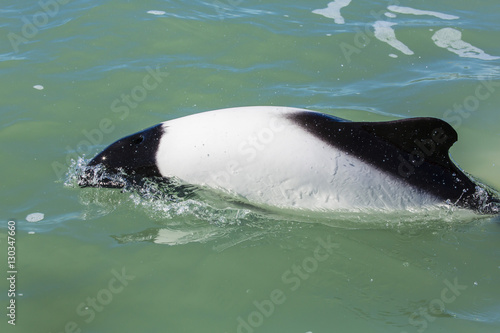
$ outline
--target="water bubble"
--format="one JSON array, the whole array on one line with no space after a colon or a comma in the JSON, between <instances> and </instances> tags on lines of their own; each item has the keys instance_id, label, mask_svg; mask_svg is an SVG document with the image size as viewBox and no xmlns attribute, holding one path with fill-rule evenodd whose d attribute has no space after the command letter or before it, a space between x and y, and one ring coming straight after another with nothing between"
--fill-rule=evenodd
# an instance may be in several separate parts
<instances>
[{"instance_id":1,"label":"water bubble","mask_svg":"<svg viewBox=\"0 0 500 333\"><path fill-rule=\"evenodd\" d=\"M35 212L37 213L32 213L26 216L26 221L31 222L38 222L44 219L44 215L43 213Z\"/></svg>"},{"instance_id":2,"label":"water bubble","mask_svg":"<svg viewBox=\"0 0 500 333\"><path fill-rule=\"evenodd\" d=\"M166 13L165 11L155 10L150 10L146 12L149 14L156 15L158 16L167 14Z\"/></svg>"}]
</instances>

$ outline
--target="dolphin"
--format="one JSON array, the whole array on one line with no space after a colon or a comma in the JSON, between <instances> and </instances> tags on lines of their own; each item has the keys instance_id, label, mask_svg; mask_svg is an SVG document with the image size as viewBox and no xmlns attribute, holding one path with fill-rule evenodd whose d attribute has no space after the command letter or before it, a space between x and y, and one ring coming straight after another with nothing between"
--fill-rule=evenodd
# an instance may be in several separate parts
<instances>
[{"instance_id":1,"label":"dolphin","mask_svg":"<svg viewBox=\"0 0 500 333\"><path fill-rule=\"evenodd\" d=\"M314 111L288 107L257 106L223 109L200 113L164 122L118 140L107 147L88 163L79 179L80 187L103 187L118 188L130 185L140 186L145 179L169 181L174 179L182 183L222 191L257 205L295 209L327 211L373 209L407 210L438 205L448 205L472 210L482 214L495 214L499 212L500 202L497 193L466 174L450 159L449 149L458 138L457 132L446 122L436 118L424 117L378 122L355 122Z\"/></svg>"}]
</instances>

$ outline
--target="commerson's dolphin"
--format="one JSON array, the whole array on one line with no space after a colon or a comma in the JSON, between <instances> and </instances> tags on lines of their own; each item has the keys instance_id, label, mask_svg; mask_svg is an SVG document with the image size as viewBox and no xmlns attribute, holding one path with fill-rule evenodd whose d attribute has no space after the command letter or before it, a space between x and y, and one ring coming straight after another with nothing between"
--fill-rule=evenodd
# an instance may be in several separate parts
<instances>
[{"instance_id":1,"label":"commerson's dolphin","mask_svg":"<svg viewBox=\"0 0 500 333\"><path fill-rule=\"evenodd\" d=\"M143 180L151 178L174 179L181 183L219 190L259 206L274 206L285 208L328 211L370 209L406 210L429 206L449 205L473 210L479 213L494 214L499 212L500 202L495 192L474 181L450 160L448 150L457 139L457 133L447 122L434 118L414 118L381 122L353 122L321 113L296 108L259 106L225 109L201 113L167 121L121 139L110 145L89 162L79 180L79 186L123 188L129 184L141 186Z\"/></svg>"}]
</instances>

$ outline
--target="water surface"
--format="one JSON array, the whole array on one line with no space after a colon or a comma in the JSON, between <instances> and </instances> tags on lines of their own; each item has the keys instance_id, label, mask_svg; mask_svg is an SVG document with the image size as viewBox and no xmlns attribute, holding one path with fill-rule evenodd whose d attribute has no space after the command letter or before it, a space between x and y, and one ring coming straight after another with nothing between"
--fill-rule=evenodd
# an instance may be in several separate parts
<instances>
[{"instance_id":1,"label":"water surface","mask_svg":"<svg viewBox=\"0 0 500 333\"><path fill-rule=\"evenodd\" d=\"M335 1L267 2L254 0L105 2L90 0L32 2L8 0L2 4L0 71L2 78L1 166L2 262L7 262L7 220L16 220L16 328L8 324L5 314L0 324L11 331L28 332L135 332L139 331L198 332L497 332L500 328L499 218L447 210L408 212L313 214L261 210L208 195L179 201L163 201L144 193L102 189L80 189L71 181L75 167L117 139L165 120L219 108L250 105L278 105L308 108L355 121L374 121L429 115L446 120L457 130L460 139L451 149L452 158L465 170L490 187L500 189L500 112L500 46L499 5L493 0L482 1L481 6L467 1ZM0 285L3 314L10 299L6 279Z\"/></svg>"}]
</instances>

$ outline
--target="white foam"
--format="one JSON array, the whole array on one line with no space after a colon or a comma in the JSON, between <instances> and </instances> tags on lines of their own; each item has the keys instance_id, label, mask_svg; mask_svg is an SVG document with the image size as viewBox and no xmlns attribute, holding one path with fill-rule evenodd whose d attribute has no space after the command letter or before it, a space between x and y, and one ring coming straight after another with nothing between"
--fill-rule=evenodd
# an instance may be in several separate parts
<instances>
[{"instance_id":1,"label":"white foam","mask_svg":"<svg viewBox=\"0 0 500 333\"><path fill-rule=\"evenodd\" d=\"M34 85L33 88L39 90L43 90L44 88L44 86L40 85Z\"/></svg>"},{"instance_id":2,"label":"white foam","mask_svg":"<svg viewBox=\"0 0 500 333\"><path fill-rule=\"evenodd\" d=\"M37 213L32 213L26 216L26 221L31 222L38 222L44 219L44 215L43 213L35 212Z\"/></svg>"},{"instance_id":3,"label":"white foam","mask_svg":"<svg viewBox=\"0 0 500 333\"><path fill-rule=\"evenodd\" d=\"M487 54L482 50L462 40L462 33L456 29L450 28L444 28L435 32L432 38L434 42L438 47L445 48L449 51L454 53L462 57L474 58L484 60L493 60L500 59L500 57Z\"/></svg>"},{"instance_id":4,"label":"white foam","mask_svg":"<svg viewBox=\"0 0 500 333\"><path fill-rule=\"evenodd\" d=\"M386 43L402 52L407 55L412 55L415 53L410 49L403 43L396 38L394 29L390 28L397 23L393 23L386 21L376 21L373 26L375 31L374 32L375 37L381 41Z\"/></svg>"},{"instance_id":5,"label":"white foam","mask_svg":"<svg viewBox=\"0 0 500 333\"><path fill-rule=\"evenodd\" d=\"M391 18L395 18L398 16L393 13L387 12L386 12L383 14L387 17Z\"/></svg>"},{"instance_id":6,"label":"white foam","mask_svg":"<svg viewBox=\"0 0 500 333\"><path fill-rule=\"evenodd\" d=\"M422 10L406 7L392 5L387 7L390 11L402 14L423 15L427 15L436 17L441 19L448 20L458 19L459 17L458 16L441 13L439 12Z\"/></svg>"},{"instance_id":7,"label":"white foam","mask_svg":"<svg viewBox=\"0 0 500 333\"><path fill-rule=\"evenodd\" d=\"M312 13L318 14L326 17L334 19L334 22L338 24L342 24L346 23L340 12L340 9L345 7L349 5L351 2L351 0L336 0L334 1L329 3L327 7L327 8L313 10Z\"/></svg>"},{"instance_id":8,"label":"white foam","mask_svg":"<svg viewBox=\"0 0 500 333\"><path fill-rule=\"evenodd\" d=\"M154 15L164 15L167 13L164 11L154 10L150 10L146 13Z\"/></svg>"}]
</instances>

